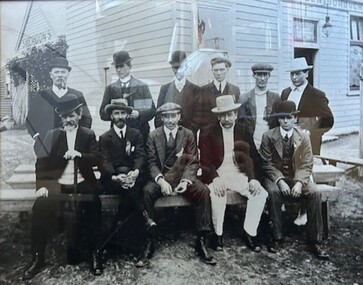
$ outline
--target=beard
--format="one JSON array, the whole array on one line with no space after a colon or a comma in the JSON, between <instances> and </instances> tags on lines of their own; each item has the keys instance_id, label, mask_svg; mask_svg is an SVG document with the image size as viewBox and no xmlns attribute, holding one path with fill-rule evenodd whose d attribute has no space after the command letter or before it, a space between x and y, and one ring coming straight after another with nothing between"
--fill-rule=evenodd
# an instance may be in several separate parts
<instances>
[{"instance_id":1,"label":"beard","mask_svg":"<svg viewBox=\"0 0 363 285\"><path fill-rule=\"evenodd\" d=\"M113 119L113 123L119 128L122 129L126 124L126 120L121 118L119 119Z\"/></svg>"},{"instance_id":2,"label":"beard","mask_svg":"<svg viewBox=\"0 0 363 285\"><path fill-rule=\"evenodd\" d=\"M78 124L75 120L70 120L72 121L68 121L63 123L64 129L64 130L69 131L73 130L73 129L77 128Z\"/></svg>"}]
</instances>

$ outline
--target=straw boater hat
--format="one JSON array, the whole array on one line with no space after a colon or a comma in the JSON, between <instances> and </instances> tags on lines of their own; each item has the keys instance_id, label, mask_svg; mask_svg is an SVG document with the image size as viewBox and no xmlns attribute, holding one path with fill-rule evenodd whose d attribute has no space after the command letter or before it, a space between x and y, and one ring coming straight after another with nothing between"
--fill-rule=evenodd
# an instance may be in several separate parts
<instances>
[{"instance_id":1,"label":"straw boater hat","mask_svg":"<svg viewBox=\"0 0 363 285\"><path fill-rule=\"evenodd\" d=\"M251 68L252 72L255 73L271 73L271 71L275 68L272 65L264 63L256 63L258 64L254 64Z\"/></svg>"},{"instance_id":2,"label":"straw boater hat","mask_svg":"<svg viewBox=\"0 0 363 285\"><path fill-rule=\"evenodd\" d=\"M224 95L216 98L216 107L211 110L214 113L223 113L238 109L241 105L241 103L237 103L237 105L234 101L234 96L232 95Z\"/></svg>"},{"instance_id":3,"label":"straw boater hat","mask_svg":"<svg viewBox=\"0 0 363 285\"><path fill-rule=\"evenodd\" d=\"M172 53L171 60L168 62L170 63L172 67L177 67L181 66L182 62L185 61L187 57L185 52L183 51L177 50Z\"/></svg>"},{"instance_id":4,"label":"straw boater hat","mask_svg":"<svg viewBox=\"0 0 363 285\"><path fill-rule=\"evenodd\" d=\"M276 108L276 115L277 117L290 116L294 116L300 112L296 110L296 106L294 102L292 101L287 100L279 102Z\"/></svg>"},{"instance_id":5,"label":"straw boater hat","mask_svg":"<svg viewBox=\"0 0 363 285\"><path fill-rule=\"evenodd\" d=\"M74 94L66 94L62 97L61 97L57 107L55 109L56 113L60 115L67 114L68 114L76 110L84 104L82 103L80 103L77 96Z\"/></svg>"},{"instance_id":6,"label":"straw boater hat","mask_svg":"<svg viewBox=\"0 0 363 285\"><path fill-rule=\"evenodd\" d=\"M162 105L157 109L157 113L162 114L173 114L180 113L181 111L181 106L175 103L169 102Z\"/></svg>"},{"instance_id":7,"label":"straw boater hat","mask_svg":"<svg viewBox=\"0 0 363 285\"><path fill-rule=\"evenodd\" d=\"M120 66L126 63L131 61L132 59L127 51L118 51L120 52L115 52L113 55L113 62L111 64L115 66L115 67Z\"/></svg>"},{"instance_id":8,"label":"straw boater hat","mask_svg":"<svg viewBox=\"0 0 363 285\"><path fill-rule=\"evenodd\" d=\"M314 67L311 65L307 65L307 62L305 58L303 57L299 57L301 58L296 58L292 61L289 69L286 70L289 72L299 71L311 69Z\"/></svg>"},{"instance_id":9,"label":"straw boater hat","mask_svg":"<svg viewBox=\"0 0 363 285\"><path fill-rule=\"evenodd\" d=\"M55 57L53 61L51 62L50 66L50 70L57 67L60 68L65 68L69 71L71 71L72 68L70 67L68 62L66 58L64 57Z\"/></svg>"},{"instance_id":10,"label":"straw boater hat","mask_svg":"<svg viewBox=\"0 0 363 285\"><path fill-rule=\"evenodd\" d=\"M119 110L126 110L129 114L133 111L133 107L129 106L128 107L128 103L126 99L121 98L119 99L112 99L110 104L107 104L105 107L105 111L109 114L111 114L112 111L116 109Z\"/></svg>"}]
</instances>

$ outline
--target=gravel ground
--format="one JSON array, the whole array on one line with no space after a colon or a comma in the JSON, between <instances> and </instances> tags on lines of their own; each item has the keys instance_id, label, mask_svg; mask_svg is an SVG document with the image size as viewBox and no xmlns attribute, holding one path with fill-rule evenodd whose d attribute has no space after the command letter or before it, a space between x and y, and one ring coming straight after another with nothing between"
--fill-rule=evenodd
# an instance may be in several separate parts
<instances>
[{"instance_id":1,"label":"gravel ground","mask_svg":"<svg viewBox=\"0 0 363 285\"><path fill-rule=\"evenodd\" d=\"M294 232L290 230L284 248L277 254L268 253L265 248L258 254L249 251L239 238L242 221L236 216L240 209L236 208L229 210L226 222L225 248L223 252L213 253L218 261L217 266L213 267L203 264L194 255L192 245L194 237L190 208L185 208L176 213L165 211L159 212L160 235L158 236L156 253L149 266L140 270L133 266L134 254L140 247L130 234L114 242L110 250L104 274L98 277L91 276L87 263L83 262L76 266L65 265L65 237L62 231L55 229L48 245L46 269L29 283L21 281L22 268L28 260L29 250L30 216L26 216L21 222L17 214L0 213L0 284L143 284L147 285L186 284L350 284L363 284L363 222L362 218L363 208L363 179L345 174L337 184L343 189L338 201L331 205L331 218L332 224L330 237L323 242L331 255L331 261L319 261L306 251L303 233L299 230ZM1 189L6 186L5 181L12 175L14 168L21 164L34 162L31 140L24 130L17 130L0 133L1 153ZM322 154L334 153L350 156L358 156L359 135L349 135L323 145ZM174 227L176 217L180 217L181 222ZM105 228L110 214L105 213Z\"/></svg>"}]
</instances>

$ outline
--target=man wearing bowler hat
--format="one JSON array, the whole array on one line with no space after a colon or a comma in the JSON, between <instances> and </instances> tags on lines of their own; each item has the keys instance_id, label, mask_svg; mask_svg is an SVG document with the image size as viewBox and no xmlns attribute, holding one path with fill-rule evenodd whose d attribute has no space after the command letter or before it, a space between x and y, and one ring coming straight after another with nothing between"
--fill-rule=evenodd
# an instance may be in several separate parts
<instances>
[{"instance_id":1,"label":"man wearing bowler hat","mask_svg":"<svg viewBox=\"0 0 363 285\"><path fill-rule=\"evenodd\" d=\"M129 106L133 108L132 112L128 115L128 126L139 130L145 142L149 133L149 121L155 116L155 106L152 99L148 85L130 75L132 65L131 63L132 59L127 51L120 51L113 54L113 60L112 65L114 65L119 79L106 87L103 97L99 112L102 120L106 121L110 121L110 115L105 111L105 106L110 103L112 99L122 98L127 100Z\"/></svg>"},{"instance_id":2,"label":"man wearing bowler hat","mask_svg":"<svg viewBox=\"0 0 363 285\"><path fill-rule=\"evenodd\" d=\"M41 90L29 101L29 108L26 123L27 130L34 140L34 150L37 156L43 151L45 135L49 130L63 126L59 116L55 111L55 109L58 105L62 97L68 94L75 94L78 98L79 102L83 104L82 110L82 116L79 123L82 127L91 128L92 120L88 107L82 92L69 87L67 83L71 68L66 58L61 56L54 58L50 65L50 70L49 74L52 80L53 84L51 89Z\"/></svg>"},{"instance_id":3,"label":"man wearing bowler hat","mask_svg":"<svg viewBox=\"0 0 363 285\"><path fill-rule=\"evenodd\" d=\"M322 248L320 244L322 236L321 194L317 191L316 186L311 180L313 161L313 155L308 134L294 127L299 111L296 111L296 104L292 101L286 100L279 103L276 110L280 126L270 130L263 134L260 152L263 162L262 166L265 173L264 185L269 194L268 204L270 217L271 217L274 239L268 248L271 252L277 252L283 244L281 208L283 201L288 199L299 200L305 204L307 211L307 222L306 226L308 247L313 254L320 259L329 259L328 255Z\"/></svg>"},{"instance_id":4,"label":"man wearing bowler hat","mask_svg":"<svg viewBox=\"0 0 363 285\"><path fill-rule=\"evenodd\" d=\"M199 99L197 104L195 104L193 114L193 125L195 125L198 130L210 124L217 123L218 121L216 115L210 110L216 106L216 98L223 95L232 95L235 102L239 101L240 94L240 90L238 86L232 84L227 81L227 76L232 64L228 57L222 54L217 54L210 60L212 72L214 77L212 82L208 84L201 87Z\"/></svg>"},{"instance_id":5,"label":"man wearing bowler hat","mask_svg":"<svg viewBox=\"0 0 363 285\"><path fill-rule=\"evenodd\" d=\"M181 115L181 106L175 103L168 102L162 105L157 109L164 126L159 127L150 133L146 146L147 152L147 157L149 168L150 180L143 189L145 207L151 218L154 218L154 203L160 197L180 194L193 203L195 211L195 221L198 233L195 245L195 253L200 257L203 262L214 266L216 262L213 257L209 255L206 246L206 235L211 230L210 215L210 205L209 192L205 185L196 177L199 166L198 159L197 148L194 135L192 131L178 125ZM154 249L153 236L150 235L146 246L144 252L140 257L137 266L145 266L153 255Z\"/></svg>"},{"instance_id":6,"label":"man wearing bowler hat","mask_svg":"<svg viewBox=\"0 0 363 285\"><path fill-rule=\"evenodd\" d=\"M243 238L246 244L252 251L259 252L260 248L257 242L257 230L267 197L267 193L255 178L256 174L254 163L255 161L258 166L259 158L252 136L247 129L237 122L238 110L241 104L235 103L233 95L223 95L216 98L216 106L211 110L218 118L219 122L204 128L201 130L199 139L200 159L202 170L202 175L201 180L206 183L210 191L212 211L212 219L215 233L213 244L213 248L218 251L223 250L223 227L227 198L227 189L237 192L248 199L243 230Z\"/></svg>"},{"instance_id":7,"label":"man wearing bowler hat","mask_svg":"<svg viewBox=\"0 0 363 285\"><path fill-rule=\"evenodd\" d=\"M308 65L305 58L302 57L293 59L290 68L286 71L290 72L290 78L292 82L292 87L289 87L283 90L281 96L281 100L289 100L295 102L298 111L300 111L297 117L298 124L300 128L308 130L310 133L310 137L312 149L314 155L319 155L322 141L323 134L331 129L334 123L334 118L330 108L329 107L329 101L324 92L316 88L309 84L307 79L310 71L313 67L312 65Z\"/></svg>"},{"instance_id":8,"label":"man wearing bowler hat","mask_svg":"<svg viewBox=\"0 0 363 285\"><path fill-rule=\"evenodd\" d=\"M265 63L256 63L251 68L255 82L254 88L247 92L241 95L240 100L241 106L239 110L239 116L238 121L245 124L253 135L253 138L257 149L259 149L263 133L271 128L276 127L278 123L276 119L273 115L276 103L280 101L280 97L278 93L273 92L267 89L268 81L274 68L272 65Z\"/></svg>"},{"instance_id":9,"label":"man wearing bowler hat","mask_svg":"<svg viewBox=\"0 0 363 285\"><path fill-rule=\"evenodd\" d=\"M91 273L99 276L102 272L98 258L94 252L98 245L101 220L101 205L98 195L98 188L93 169L101 159L94 132L79 125L82 115L83 103L79 101L79 97L75 94L68 93L61 97L55 110L62 122L62 127L48 131L45 138L43 153L36 160L36 200L33 206L32 211L31 246L32 260L25 269L23 279L31 279L45 267L45 257L47 238L50 229L54 223L56 211L61 209L61 193L76 193L87 194L88 199L77 201L67 199L68 206L72 208L73 215L66 220L67 230L67 263L74 264L82 262L80 233L83 226L86 230L86 235L91 263Z\"/></svg>"},{"instance_id":10,"label":"man wearing bowler hat","mask_svg":"<svg viewBox=\"0 0 363 285\"><path fill-rule=\"evenodd\" d=\"M181 119L179 124L189 129L194 130L196 126L193 126L193 113L194 107L197 102L198 97L199 93L199 87L186 79L185 76L188 66L186 52L177 50L173 52L171 58L170 62L172 70L175 76L173 81L161 86L157 104L158 109L162 105L168 102L172 102L180 105L182 109L181 110ZM155 128L159 127L163 125L160 115L155 117Z\"/></svg>"}]
</instances>

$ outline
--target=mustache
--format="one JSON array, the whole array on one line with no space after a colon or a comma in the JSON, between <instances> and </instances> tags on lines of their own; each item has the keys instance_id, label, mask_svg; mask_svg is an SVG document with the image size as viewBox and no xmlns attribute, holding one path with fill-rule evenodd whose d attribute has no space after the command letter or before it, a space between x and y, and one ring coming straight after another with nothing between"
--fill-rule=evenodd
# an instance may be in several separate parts
<instances>
[{"instance_id":1,"label":"mustache","mask_svg":"<svg viewBox=\"0 0 363 285\"><path fill-rule=\"evenodd\" d=\"M71 126L71 127L73 126L77 126L77 122L72 120L72 121L63 122L65 123L62 125L67 126Z\"/></svg>"},{"instance_id":2,"label":"mustache","mask_svg":"<svg viewBox=\"0 0 363 285\"><path fill-rule=\"evenodd\" d=\"M114 119L114 123L116 124L120 122L122 122L126 123L126 120L122 118L118 119Z\"/></svg>"}]
</instances>

